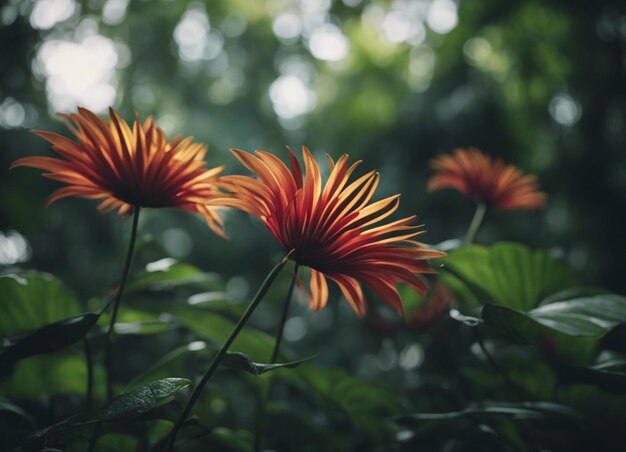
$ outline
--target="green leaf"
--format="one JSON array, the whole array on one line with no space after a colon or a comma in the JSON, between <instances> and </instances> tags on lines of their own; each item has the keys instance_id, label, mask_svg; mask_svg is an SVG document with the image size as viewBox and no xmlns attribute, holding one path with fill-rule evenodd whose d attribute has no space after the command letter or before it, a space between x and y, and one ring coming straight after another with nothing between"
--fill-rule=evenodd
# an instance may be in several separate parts
<instances>
[{"instance_id":1,"label":"green leaf","mask_svg":"<svg viewBox=\"0 0 626 452\"><path fill-rule=\"evenodd\" d=\"M193 265L178 262L177 260L170 258L166 258L147 264L146 269L132 277L127 286L127 292L144 291L158 291L171 290L181 286L192 285L210 289L213 289L220 279L216 274L205 273Z\"/></svg>"},{"instance_id":2,"label":"green leaf","mask_svg":"<svg viewBox=\"0 0 626 452\"><path fill-rule=\"evenodd\" d=\"M404 410L401 403L393 392L386 388L353 376L340 369L325 369L316 367L310 364L304 364L292 372L287 372L280 374L280 378L297 386L313 400L325 404L327 413L334 413L338 410L346 414L351 422L355 423L371 440L380 442L387 439L391 433L389 424L380 420L396 416Z\"/></svg>"},{"instance_id":3,"label":"green leaf","mask_svg":"<svg viewBox=\"0 0 626 452\"><path fill-rule=\"evenodd\" d=\"M82 309L78 301L67 292L61 281L49 274L33 272L4 275L0 276L0 292L2 296L2 314L0 318L0 336L27 331L31 331L48 324L66 319L81 314Z\"/></svg>"},{"instance_id":4,"label":"green leaf","mask_svg":"<svg viewBox=\"0 0 626 452\"><path fill-rule=\"evenodd\" d=\"M557 373L561 382L568 383L582 383L597 386L610 393L623 395L626 394L626 360L620 359L615 359L586 367L580 366L562 365L556 366Z\"/></svg>"},{"instance_id":5,"label":"green leaf","mask_svg":"<svg viewBox=\"0 0 626 452\"><path fill-rule=\"evenodd\" d=\"M488 304L483 307L481 317L484 325L513 339L532 344L549 353L555 352L570 362L585 363L598 347L600 339L617 326L626 323L626 297L615 295L600 295L595 297L577 299L544 305L525 313L504 306Z\"/></svg>"},{"instance_id":6,"label":"green leaf","mask_svg":"<svg viewBox=\"0 0 626 452\"><path fill-rule=\"evenodd\" d=\"M444 267L478 297L482 304L489 302L509 307L525 312L537 306L543 298L578 284L578 277L566 264L542 251L532 251L520 244L508 243L500 243L488 248L475 245L456 249L443 259Z\"/></svg>"},{"instance_id":7,"label":"green leaf","mask_svg":"<svg viewBox=\"0 0 626 452\"><path fill-rule=\"evenodd\" d=\"M166 319L142 320L127 322L117 322L115 325L115 333L119 335L132 335L155 334L166 332L171 330L176 324L172 319Z\"/></svg>"},{"instance_id":8,"label":"green leaf","mask_svg":"<svg viewBox=\"0 0 626 452\"><path fill-rule=\"evenodd\" d=\"M180 308L173 308L171 311L179 323L202 338L207 340L216 345L221 345L225 341L232 331L236 322L210 310L204 309L200 307L185 306ZM252 357L270 357L274 343L274 338L261 331L248 326L241 331L231 348L238 350Z\"/></svg>"},{"instance_id":9,"label":"green leaf","mask_svg":"<svg viewBox=\"0 0 626 452\"><path fill-rule=\"evenodd\" d=\"M81 424L105 421L108 422L113 421L132 420L172 401L176 393L187 387L191 386L191 381L184 378L166 378L143 385L127 393L119 395L108 403L105 407L81 421Z\"/></svg>"},{"instance_id":10,"label":"green leaf","mask_svg":"<svg viewBox=\"0 0 626 452\"><path fill-rule=\"evenodd\" d=\"M17 362L10 376L2 381L0 385L0 393L13 399L21 399L38 402L42 399L53 395L76 394L84 395L86 391L87 371L84 357L57 353L37 356ZM102 388L103 376L100 369L96 368L96 388Z\"/></svg>"},{"instance_id":11,"label":"green leaf","mask_svg":"<svg viewBox=\"0 0 626 452\"><path fill-rule=\"evenodd\" d=\"M130 422L142 419L156 410L174 400L176 394L183 389L188 387L192 384L190 380L182 378L167 378L148 383L116 397L101 409L91 414L80 414L48 427L34 434L28 442L28 449L33 450L42 443L63 444L77 435L82 426L102 422Z\"/></svg>"},{"instance_id":12,"label":"green leaf","mask_svg":"<svg viewBox=\"0 0 626 452\"><path fill-rule=\"evenodd\" d=\"M544 298L541 302L542 305L575 299L579 298L594 297L594 296L608 294L609 292L601 288L590 286L578 286L574 287L568 288Z\"/></svg>"},{"instance_id":13,"label":"green leaf","mask_svg":"<svg viewBox=\"0 0 626 452\"><path fill-rule=\"evenodd\" d=\"M84 338L90 330L97 322L99 318L99 314L87 313L56 322L42 327L32 332L5 338L2 350L0 350L0 370L9 368L16 362L21 359L35 355L55 352L74 344Z\"/></svg>"},{"instance_id":14,"label":"green leaf","mask_svg":"<svg viewBox=\"0 0 626 452\"><path fill-rule=\"evenodd\" d=\"M220 365L248 372L254 375L259 376L265 373L281 368L295 368L304 362L314 359L318 355L314 355L300 360L285 363L267 364L261 364L251 361L246 354L238 352L227 352Z\"/></svg>"},{"instance_id":15,"label":"green leaf","mask_svg":"<svg viewBox=\"0 0 626 452\"><path fill-rule=\"evenodd\" d=\"M592 297L582 298L548 304L544 305L529 312L530 316L542 324L570 335L592 337L599 338L621 323L626 323L626 297L615 295L608 294Z\"/></svg>"}]
</instances>

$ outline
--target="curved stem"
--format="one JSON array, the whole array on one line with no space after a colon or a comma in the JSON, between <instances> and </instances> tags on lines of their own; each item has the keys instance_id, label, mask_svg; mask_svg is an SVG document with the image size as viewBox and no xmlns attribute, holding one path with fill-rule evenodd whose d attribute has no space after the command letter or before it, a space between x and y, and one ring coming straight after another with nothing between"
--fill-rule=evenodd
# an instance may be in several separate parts
<instances>
[{"instance_id":1,"label":"curved stem","mask_svg":"<svg viewBox=\"0 0 626 452\"><path fill-rule=\"evenodd\" d=\"M299 264L296 262L293 273L293 276L288 289L284 303L281 317L276 335L275 342L270 360L270 364L275 364L278 358L283 335L284 327L287 319L290 306L299 268ZM256 420L256 428L254 448L255 451L260 450L260 445L263 429L263 416L268 397L272 386L273 380L272 378L262 392L259 403L257 407Z\"/></svg>"},{"instance_id":2,"label":"curved stem","mask_svg":"<svg viewBox=\"0 0 626 452\"><path fill-rule=\"evenodd\" d=\"M119 308L122 298L134 252L137 233L140 209L138 206L134 208L133 220L130 239L122 275L120 282L113 304L113 309L108 329L105 336L104 353L104 361L107 377L107 400L111 400L113 394L111 368L111 361L112 357L111 350L111 338L116 321Z\"/></svg>"},{"instance_id":3,"label":"curved stem","mask_svg":"<svg viewBox=\"0 0 626 452\"><path fill-rule=\"evenodd\" d=\"M472 243L483 221L487 208L486 204L482 203L477 204L475 212L469 227L466 234L463 244L468 245Z\"/></svg>"},{"instance_id":4,"label":"curved stem","mask_svg":"<svg viewBox=\"0 0 626 452\"><path fill-rule=\"evenodd\" d=\"M194 389L182 413L178 419L170 435L167 451L173 451L176 438L179 431L189 415L194 405L200 396L205 386L217 369L221 361L228 350L260 302L264 297L278 274L288 260L287 255L280 263L273 268L264 281L253 299L218 352L213 359L209 366L208 370Z\"/></svg>"},{"instance_id":5,"label":"curved stem","mask_svg":"<svg viewBox=\"0 0 626 452\"><path fill-rule=\"evenodd\" d=\"M300 264L296 263L294 268L293 275L284 303L281 317L272 354L271 357L270 364L275 364L279 353L282 340L283 334L284 329L290 307L293 292Z\"/></svg>"}]
</instances>

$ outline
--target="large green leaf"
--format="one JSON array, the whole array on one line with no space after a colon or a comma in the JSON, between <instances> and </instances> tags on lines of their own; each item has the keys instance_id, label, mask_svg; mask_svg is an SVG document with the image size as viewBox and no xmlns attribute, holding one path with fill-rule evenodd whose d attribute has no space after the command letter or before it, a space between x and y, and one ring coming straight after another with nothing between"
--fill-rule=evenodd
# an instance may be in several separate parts
<instances>
[{"instance_id":1,"label":"large green leaf","mask_svg":"<svg viewBox=\"0 0 626 452\"><path fill-rule=\"evenodd\" d=\"M541 306L526 313L500 305L488 304L483 307L481 315L482 324L513 339L536 345L547 353L557 353L568 361L576 363L585 363L599 345L599 340L617 326L626 324L626 297L615 295L598 295L598 296L558 302Z\"/></svg>"},{"instance_id":2,"label":"large green leaf","mask_svg":"<svg viewBox=\"0 0 626 452\"><path fill-rule=\"evenodd\" d=\"M51 274L32 272L4 275L0 276L0 294L2 294L2 315L0 315L0 336L34 330L42 326L66 319L80 314L82 310L78 301L70 295L61 282Z\"/></svg>"},{"instance_id":3,"label":"large green leaf","mask_svg":"<svg viewBox=\"0 0 626 452\"><path fill-rule=\"evenodd\" d=\"M500 243L487 248L475 245L456 249L443 260L444 266L474 294L482 304L488 302L502 305L522 311L528 311L538 305L543 298L579 284L578 277L566 264L541 250L533 251L519 244L509 243ZM451 284L453 289L459 285Z\"/></svg>"},{"instance_id":4,"label":"large green leaf","mask_svg":"<svg viewBox=\"0 0 626 452\"><path fill-rule=\"evenodd\" d=\"M16 362L21 359L35 355L49 353L57 351L67 347L83 339L99 319L99 314L88 313L62 320L42 327L34 331L6 338L0 351L0 372L10 367Z\"/></svg>"}]
</instances>

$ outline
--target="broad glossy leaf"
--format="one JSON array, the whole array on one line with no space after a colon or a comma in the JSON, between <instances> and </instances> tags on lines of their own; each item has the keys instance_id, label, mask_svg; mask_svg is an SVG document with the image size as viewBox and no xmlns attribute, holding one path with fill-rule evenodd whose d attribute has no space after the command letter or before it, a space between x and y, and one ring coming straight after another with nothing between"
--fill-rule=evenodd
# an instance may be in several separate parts
<instances>
[{"instance_id":1,"label":"broad glossy leaf","mask_svg":"<svg viewBox=\"0 0 626 452\"><path fill-rule=\"evenodd\" d=\"M50 274L34 272L5 275L0 276L0 292L2 296L2 315L0 315L0 336L5 336L10 334L34 330L40 327L81 314L82 309L79 302L70 294L59 280Z\"/></svg>"},{"instance_id":2,"label":"broad glossy leaf","mask_svg":"<svg viewBox=\"0 0 626 452\"><path fill-rule=\"evenodd\" d=\"M596 337L573 336L545 325L536 320L529 315L503 306L488 304L483 307L481 316L485 326L509 338L523 343L527 343L535 346L549 355L558 355L567 361L581 363L587 362L590 357L596 350L598 341Z\"/></svg>"},{"instance_id":3,"label":"broad glossy leaf","mask_svg":"<svg viewBox=\"0 0 626 452\"><path fill-rule=\"evenodd\" d=\"M0 370L7 369L19 360L30 356L58 351L76 343L85 337L90 330L97 322L99 318L98 314L90 313L86 313L81 315L62 320L42 327L34 331L16 336L5 338L2 349L0 351Z\"/></svg>"},{"instance_id":4,"label":"broad glossy leaf","mask_svg":"<svg viewBox=\"0 0 626 452\"><path fill-rule=\"evenodd\" d=\"M500 243L488 248L475 245L456 249L443 259L445 267L457 278L463 282L479 299L481 303L490 302L523 311L528 311L538 305L543 298L568 288L578 285L578 277L565 263L540 250L533 251L519 244L509 243Z\"/></svg>"},{"instance_id":5,"label":"broad glossy leaf","mask_svg":"<svg viewBox=\"0 0 626 452\"><path fill-rule=\"evenodd\" d=\"M285 363L267 364L254 363L246 354L238 352L228 352L224 357L220 365L223 366L245 371L257 376L259 376L267 372L282 368L295 368L304 362L314 359L317 355L311 356L303 359Z\"/></svg>"},{"instance_id":6,"label":"broad glossy leaf","mask_svg":"<svg viewBox=\"0 0 626 452\"><path fill-rule=\"evenodd\" d=\"M511 338L536 345L548 353L556 352L570 362L581 363L586 362L598 345L600 339L618 325L626 323L626 297L614 295L601 295L594 297L565 301L544 305L525 313L503 306L488 304L482 310L481 319L485 325Z\"/></svg>"},{"instance_id":7,"label":"broad glossy leaf","mask_svg":"<svg viewBox=\"0 0 626 452\"><path fill-rule=\"evenodd\" d=\"M626 323L626 298L618 295L605 294L593 297L582 298L548 304L544 305L529 312L529 315L542 324L571 335L579 336L600 337L619 324Z\"/></svg>"},{"instance_id":8,"label":"broad glossy leaf","mask_svg":"<svg viewBox=\"0 0 626 452\"><path fill-rule=\"evenodd\" d=\"M192 285L212 289L219 283L219 277L215 274L205 273L193 265L183 263L171 258L166 258L148 264L143 272L138 273L132 277L127 286L127 291L155 291L170 290L181 286Z\"/></svg>"}]
</instances>

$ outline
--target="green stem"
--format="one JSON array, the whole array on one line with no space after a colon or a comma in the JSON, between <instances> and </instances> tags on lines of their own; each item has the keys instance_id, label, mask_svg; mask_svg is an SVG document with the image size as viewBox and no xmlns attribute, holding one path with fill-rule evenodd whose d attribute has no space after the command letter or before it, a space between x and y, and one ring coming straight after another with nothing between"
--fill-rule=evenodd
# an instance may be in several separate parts
<instances>
[{"instance_id":1,"label":"green stem","mask_svg":"<svg viewBox=\"0 0 626 452\"><path fill-rule=\"evenodd\" d=\"M91 346L86 336L83 341L87 372L86 392L85 409L88 413L92 410L93 404L93 358L91 350Z\"/></svg>"},{"instance_id":2,"label":"green stem","mask_svg":"<svg viewBox=\"0 0 626 452\"><path fill-rule=\"evenodd\" d=\"M287 320L298 271L300 265L296 263L294 268L292 280L291 280L283 306L282 313L277 332L275 342L270 360L270 364L275 364L278 358L283 335L284 327ZM272 387L273 379L268 382L268 386L263 389L257 409L256 420L256 431L254 449L256 451L260 450L260 445L263 429L264 412L268 397Z\"/></svg>"},{"instance_id":3,"label":"green stem","mask_svg":"<svg viewBox=\"0 0 626 452\"><path fill-rule=\"evenodd\" d=\"M130 240L121 279L113 304L113 309L108 329L105 336L104 353L104 361L107 377L107 400L111 400L113 393L112 370L111 372L112 364L111 339L116 321L119 308L128 276L134 252L137 233L140 209L137 205L134 209L133 220Z\"/></svg>"},{"instance_id":4,"label":"green stem","mask_svg":"<svg viewBox=\"0 0 626 452\"><path fill-rule=\"evenodd\" d=\"M200 396L205 386L217 369L221 361L232 344L260 302L264 297L278 274L288 260L287 255L280 263L273 268L264 281L253 299L237 323L227 339L213 359L209 366L208 370L194 389L182 413L175 424L169 438L169 443L167 447L168 452L173 451L174 446L177 434L186 420L195 404Z\"/></svg>"},{"instance_id":5,"label":"green stem","mask_svg":"<svg viewBox=\"0 0 626 452\"><path fill-rule=\"evenodd\" d=\"M275 364L278 357L282 340L283 334L284 329L290 307L293 292L299 268L299 264L297 262L295 266L292 279L284 302L283 309L278 329L277 331L275 343L271 357L270 364Z\"/></svg>"},{"instance_id":6,"label":"green stem","mask_svg":"<svg viewBox=\"0 0 626 452\"><path fill-rule=\"evenodd\" d=\"M466 234L463 244L468 245L472 243L479 229L482 224L487 208L486 204L482 203L477 204L475 212L469 227Z\"/></svg>"}]
</instances>

